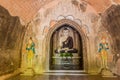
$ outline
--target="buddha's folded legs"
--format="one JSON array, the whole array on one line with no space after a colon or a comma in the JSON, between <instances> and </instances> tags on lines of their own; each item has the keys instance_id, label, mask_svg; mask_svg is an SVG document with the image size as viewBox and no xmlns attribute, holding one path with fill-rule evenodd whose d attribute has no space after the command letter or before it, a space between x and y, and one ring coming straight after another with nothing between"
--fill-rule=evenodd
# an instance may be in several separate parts
<instances>
[{"instance_id":1,"label":"buddha's folded legs","mask_svg":"<svg viewBox=\"0 0 120 80\"><path fill-rule=\"evenodd\" d=\"M65 52L70 53L77 53L79 51L76 49L70 49L66 50L62 49L58 52L58 50L55 50L55 53L67 53Z\"/></svg>"}]
</instances>

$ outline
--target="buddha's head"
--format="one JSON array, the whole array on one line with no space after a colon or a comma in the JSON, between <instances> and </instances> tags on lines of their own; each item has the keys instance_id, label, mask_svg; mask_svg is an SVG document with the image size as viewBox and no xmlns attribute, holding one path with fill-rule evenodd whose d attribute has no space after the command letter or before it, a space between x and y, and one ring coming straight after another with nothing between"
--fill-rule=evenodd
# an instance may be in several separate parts
<instances>
[{"instance_id":1,"label":"buddha's head","mask_svg":"<svg viewBox=\"0 0 120 80\"><path fill-rule=\"evenodd\" d=\"M69 29L66 28L66 26L63 30L63 36L69 36Z\"/></svg>"}]
</instances>

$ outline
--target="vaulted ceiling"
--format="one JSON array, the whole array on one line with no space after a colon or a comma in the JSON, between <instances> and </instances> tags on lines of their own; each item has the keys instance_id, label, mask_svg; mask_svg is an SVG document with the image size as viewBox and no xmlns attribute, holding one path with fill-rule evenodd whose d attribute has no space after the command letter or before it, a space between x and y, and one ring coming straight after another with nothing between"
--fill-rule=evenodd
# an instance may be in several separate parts
<instances>
[{"instance_id":1,"label":"vaulted ceiling","mask_svg":"<svg viewBox=\"0 0 120 80\"><path fill-rule=\"evenodd\" d=\"M0 5L7 9L9 11L12 16L19 16L23 22L27 23L28 22L35 16L40 9L41 8L46 5L52 5L48 3L61 1L63 0L0 0ZM105 11L111 4L115 4L118 3L116 4L120 3L120 0L82 0L85 1L94 8L97 13L101 13ZM78 1L80 0L76 0Z\"/></svg>"}]
</instances>

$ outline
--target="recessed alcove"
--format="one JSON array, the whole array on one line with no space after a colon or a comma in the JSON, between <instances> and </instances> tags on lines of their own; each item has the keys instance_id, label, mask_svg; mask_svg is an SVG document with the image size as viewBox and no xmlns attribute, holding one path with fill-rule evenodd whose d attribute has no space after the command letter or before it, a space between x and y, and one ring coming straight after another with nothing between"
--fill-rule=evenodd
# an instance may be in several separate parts
<instances>
[{"instance_id":1,"label":"recessed alcove","mask_svg":"<svg viewBox=\"0 0 120 80\"><path fill-rule=\"evenodd\" d=\"M45 72L47 71L56 70L60 70L58 71L63 70L63 71L66 70L64 71L68 70L66 71L77 70L75 71L80 70L87 71L88 66L87 68L88 63L87 58L88 60L87 55L87 43L86 45L87 38L82 29L82 26L81 26L75 22L71 20L67 19L63 19L59 21L48 31L46 38L45 36L45 48L43 52L45 53L47 54L45 54L47 58L46 58L44 66L45 66ZM62 58L65 59L63 58L67 58L65 57L61 57L61 54L60 53L56 53L57 48L58 50L59 44L59 40L60 40L59 38L63 33L64 28L67 28L69 31L69 37L70 35L73 39L73 45L72 49L78 50L76 51L78 52L73 52L72 54L72 65L71 63L67 63L70 65L67 65L67 67L63 65L62 64ZM71 58L71 57L68 56L68 58Z\"/></svg>"},{"instance_id":2,"label":"recessed alcove","mask_svg":"<svg viewBox=\"0 0 120 80\"><path fill-rule=\"evenodd\" d=\"M81 36L79 32L73 27L75 26L71 26L68 24L64 24L62 25L57 29L54 31L51 37L50 42L50 53L49 57L50 56L49 60L50 62L49 61L50 67L49 65L50 70L83 70L83 52ZM63 48L61 50L61 52L57 52L57 51L59 47L60 39L63 35L63 34L67 34L65 33L64 32L64 28L66 28L69 32L68 31L68 36L65 41L61 42L64 43L64 42L68 43L67 46L68 47L70 47L69 46L73 48L68 48L66 51L65 53L64 51L66 50L62 50ZM68 56L67 54L67 56L61 56L62 54L66 54L67 51ZM71 37L72 41L69 40L69 37ZM71 53L71 56L68 55L70 55Z\"/></svg>"}]
</instances>

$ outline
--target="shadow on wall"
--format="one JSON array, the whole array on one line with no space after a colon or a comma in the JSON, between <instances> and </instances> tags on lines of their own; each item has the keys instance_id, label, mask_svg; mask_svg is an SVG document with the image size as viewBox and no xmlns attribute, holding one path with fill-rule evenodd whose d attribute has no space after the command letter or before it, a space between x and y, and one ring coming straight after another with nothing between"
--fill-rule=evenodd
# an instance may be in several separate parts
<instances>
[{"instance_id":1,"label":"shadow on wall","mask_svg":"<svg viewBox=\"0 0 120 80\"><path fill-rule=\"evenodd\" d=\"M18 17L16 17L10 16L9 12L4 8L1 5L0 8L0 75L11 72L20 67L20 52L23 38L24 34L24 31L25 29L23 25L22 26Z\"/></svg>"},{"instance_id":2,"label":"shadow on wall","mask_svg":"<svg viewBox=\"0 0 120 80\"><path fill-rule=\"evenodd\" d=\"M113 42L112 47L112 53L114 54L113 59L114 62L117 68L117 74L119 74L120 76L120 66L119 68L120 64L116 64L119 63L120 63L120 33L119 35L120 29L120 5L110 5L112 6L108 8L102 15L102 25L107 29L109 33L112 37Z\"/></svg>"},{"instance_id":3,"label":"shadow on wall","mask_svg":"<svg viewBox=\"0 0 120 80\"><path fill-rule=\"evenodd\" d=\"M102 23L104 27L105 25L105 27L108 31L112 37L114 45L113 43L113 47L115 51L113 52L118 53L120 52L120 34L119 36L120 28L120 13L119 15L120 11L120 5L113 5L105 11L102 16L102 20L103 22Z\"/></svg>"}]
</instances>

